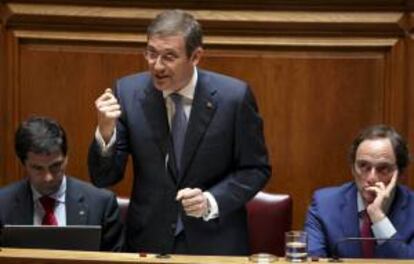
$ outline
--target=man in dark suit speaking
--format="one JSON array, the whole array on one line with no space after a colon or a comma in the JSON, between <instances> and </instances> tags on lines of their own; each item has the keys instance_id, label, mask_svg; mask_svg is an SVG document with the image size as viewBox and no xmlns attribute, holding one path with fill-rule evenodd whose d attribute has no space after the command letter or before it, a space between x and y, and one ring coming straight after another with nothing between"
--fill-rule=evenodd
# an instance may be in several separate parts
<instances>
[{"instance_id":1,"label":"man in dark suit speaking","mask_svg":"<svg viewBox=\"0 0 414 264\"><path fill-rule=\"evenodd\" d=\"M68 149L65 131L56 121L45 117L32 117L22 123L16 131L15 140L15 150L25 170L26 178L0 189L0 225L54 225L58 226L75 225L100 225L102 229L102 235L100 249L106 251L120 251L123 246L123 230L116 198L114 194L106 190L101 190L90 184L66 175L65 171L68 160L67 153Z\"/></svg>"},{"instance_id":2,"label":"man in dark suit speaking","mask_svg":"<svg viewBox=\"0 0 414 264\"><path fill-rule=\"evenodd\" d=\"M109 186L123 179L127 156L131 153L134 170L134 179L127 220L127 250L164 253L207 254L249 254L245 203L264 187L271 173L264 140L262 121L258 113L256 102L247 84L234 78L196 68L203 54L201 26L190 14L177 10L160 13L149 26L147 32L148 43L144 54L150 71L127 76L118 80L113 93L109 88L95 102L98 114L98 126L89 156L89 165L92 181L98 186Z\"/></svg>"},{"instance_id":3,"label":"man in dark suit speaking","mask_svg":"<svg viewBox=\"0 0 414 264\"><path fill-rule=\"evenodd\" d=\"M351 147L350 155L351 169L355 180L339 186L321 189L315 192L312 203L309 209L305 226L309 236L308 247L310 255L324 257L373 258L414 258L414 192L405 186L398 183L409 163L409 151L404 139L392 128L384 125L376 125L366 129L355 139Z\"/></svg>"}]
</instances>

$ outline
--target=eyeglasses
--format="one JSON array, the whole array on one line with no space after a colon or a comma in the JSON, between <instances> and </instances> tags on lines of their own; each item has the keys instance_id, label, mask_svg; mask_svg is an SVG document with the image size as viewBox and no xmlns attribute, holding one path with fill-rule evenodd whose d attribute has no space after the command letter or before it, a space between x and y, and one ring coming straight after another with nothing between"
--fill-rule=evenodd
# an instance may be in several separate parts
<instances>
[{"instance_id":1,"label":"eyeglasses","mask_svg":"<svg viewBox=\"0 0 414 264\"><path fill-rule=\"evenodd\" d=\"M162 54L159 53L155 51L146 49L144 52L144 56L146 60L150 63L155 63L158 59L159 57L161 65L162 64L165 65L174 63L179 57L178 55L173 53L169 52Z\"/></svg>"},{"instance_id":2,"label":"eyeglasses","mask_svg":"<svg viewBox=\"0 0 414 264\"><path fill-rule=\"evenodd\" d=\"M366 175L372 172L373 168L377 174L381 176L385 176L389 175L394 172L397 168L396 164L384 162L383 163L373 164L367 161L361 160L355 162L355 169L358 174L362 175Z\"/></svg>"}]
</instances>

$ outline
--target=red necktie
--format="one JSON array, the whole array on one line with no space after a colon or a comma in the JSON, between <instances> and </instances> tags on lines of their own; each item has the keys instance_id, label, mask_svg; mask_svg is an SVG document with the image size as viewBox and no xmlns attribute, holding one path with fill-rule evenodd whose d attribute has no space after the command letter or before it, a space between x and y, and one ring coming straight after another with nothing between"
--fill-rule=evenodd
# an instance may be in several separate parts
<instances>
[{"instance_id":1,"label":"red necktie","mask_svg":"<svg viewBox=\"0 0 414 264\"><path fill-rule=\"evenodd\" d=\"M371 224L372 224L368 214L365 210L362 213L362 220L361 233L361 237L369 238L373 238L373 235L371 229ZM362 254L363 258L373 258L374 254L375 242L374 240L363 240L361 241L362 245Z\"/></svg>"},{"instance_id":2,"label":"red necktie","mask_svg":"<svg viewBox=\"0 0 414 264\"><path fill-rule=\"evenodd\" d=\"M42 225L52 225L57 226L58 224L56 217L54 213L55 203L55 199L52 198L48 196L42 196L39 200L43 207L45 211L45 213L44 217L42 221Z\"/></svg>"}]
</instances>

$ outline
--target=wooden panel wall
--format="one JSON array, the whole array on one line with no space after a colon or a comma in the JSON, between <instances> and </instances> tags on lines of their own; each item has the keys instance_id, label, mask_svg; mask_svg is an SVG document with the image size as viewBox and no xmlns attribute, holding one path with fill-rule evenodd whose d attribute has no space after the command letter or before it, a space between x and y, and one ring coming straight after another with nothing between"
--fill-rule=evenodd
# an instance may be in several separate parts
<instances>
[{"instance_id":1,"label":"wooden panel wall","mask_svg":"<svg viewBox=\"0 0 414 264\"><path fill-rule=\"evenodd\" d=\"M206 54L200 67L238 77L249 82L258 101L260 110L265 122L265 134L273 168L273 176L266 188L268 191L292 194L294 202L294 228L301 228L312 192L319 187L339 184L351 179L347 157L348 146L359 130L373 123L386 123L394 126L414 144L414 99L414 75L413 6L408 0L356 1L335 0L323 1L259 1L185 1L153 2L109 0L105 1L28 1L5 1L1 4L0 67L0 185L4 185L23 176L20 165L15 157L13 149L13 135L18 123L33 114L55 117L67 130L70 146L69 174L88 180L86 160L88 147L96 126L95 98L118 77L146 69L145 62L141 54L145 44L145 29L150 19L162 9L174 7L190 10L201 22L204 28ZM130 172L123 182L113 188L120 195L129 195L131 180ZM414 180L409 177L405 182L414 187Z\"/></svg>"},{"instance_id":2,"label":"wooden panel wall","mask_svg":"<svg viewBox=\"0 0 414 264\"><path fill-rule=\"evenodd\" d=\"M405 104L406 108L405 112L406 114L405 123L407 127L407 132L408 142L411 147L411 161L414 162L414 157L413 153L414 149L414 2L411 1L410 6L410 11L407 15L408 20L406 43L407 51L405 61L406 61L405 74L407 82L406 84L407 90L407 95ZM410 174L408 178L409 180L409 185L414 189L414 166L411 164Z\"/></svg>"}]
</instances>

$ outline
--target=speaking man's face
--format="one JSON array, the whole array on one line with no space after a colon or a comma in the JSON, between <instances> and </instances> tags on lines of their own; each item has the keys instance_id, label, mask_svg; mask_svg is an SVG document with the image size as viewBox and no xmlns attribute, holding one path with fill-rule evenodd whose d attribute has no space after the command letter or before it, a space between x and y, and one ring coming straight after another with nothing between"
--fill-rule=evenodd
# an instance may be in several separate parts
<instances>
[{"instance_id":1,"label":"speaking man's face","mask_svg":"<svg viewBox=\"0 0 414 264\"><path fill-rule=\"evenodd\" d=\"M192 53L190 57L187 56L184 36L181 34L168 36L160 36L156 35L152 36L148 39L147 47L144 55L148 63L148 67L151 74L154 85L158 90L163 91L165 90L176 91L182 88L189 83L193 74L194 68L198 63L201 57L202 49L198 48Z\"/></svg>"}]
</instances>

